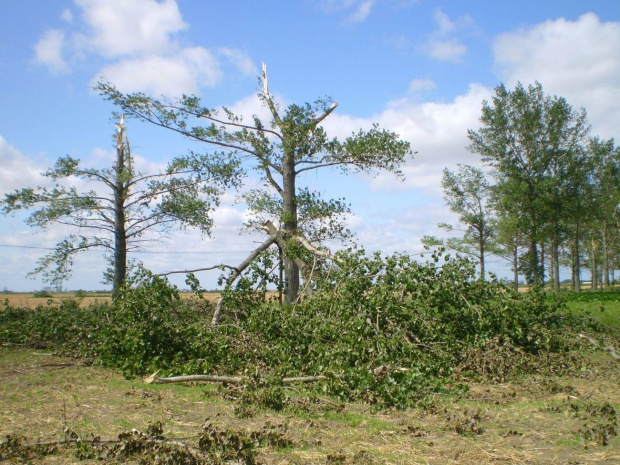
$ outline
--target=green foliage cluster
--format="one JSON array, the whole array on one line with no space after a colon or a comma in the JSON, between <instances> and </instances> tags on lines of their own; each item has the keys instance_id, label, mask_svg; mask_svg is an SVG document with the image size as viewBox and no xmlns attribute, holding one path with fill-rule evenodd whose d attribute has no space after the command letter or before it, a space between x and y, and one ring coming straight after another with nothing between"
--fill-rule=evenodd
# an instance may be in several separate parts
<instances>
[{"instance_id":1,"label":"green foliage cluster","mask_svg":"<svg viewBox=\"0 0 620 465\"><path fill-rule=\"evenodd\" d=\"M50 290L46 289L42 289L44 290L35 291L33 294L33 297L38 298L51 298L54 296L53 295Z\"/></svg>"},{"instance_id":2,"label":"green foliage cluster","mask_svg":"<svg viewBox=\"0 0 620 465\"><path fill-rule=\"evenodd\" d=\"M491 347L500 353L534 357L551 352L565 354L575 339L564 337L562 328L568 321L556 312L561 303L547 299L545 294L535 292L519 295L495 281L483 282L476 279L474 265L465 259L446 256L440 251L432 254L428 263L422 264L405 255L380 256L355 249L338 253L333 268L318 270L316 295L294 306L281 306L257 297L245 281L240 281L240 289L226 297L226 312L220 325L214 328L206 326L211 310L179 298L178 290L165 280L143 270L137 273L111 306L99 305L81 309L76 302L65 301L58 307L41 307L35 311L6 308L0 314L0 340L56 348L67 353L96 358L104 365L121 369L126 376L149 374L161 369L162 375L197 374L243 375L247 381L241 401L275 409L283 408L288 400L280 380L285 377L323 375L326 379L312 386L315 392L337 396L344 400L360 400L382 407L406 407L420 402L445 389L457 368L467 361L468 354Z\"/></svg>"},{"instance_id":3,"label":"green foliage cluster","mask_svg":"<svg viewBox=\"0 0 620 465\"><path fill-rule=\"evenodd\" d=\"M27 309L11 307L5 300L4 309L0 313L0 341L15 344L20 344L39 349L50 349L59 354L75 356L93 359L102 343L101 331L108 323L107 319L111 311L110 307L105 304L92 305L86 308L80 308L79 301L75 299L63 299L59 305L52 305L50 300L46 306L40 306L35 309Z\"/></svg>"},{"instance_id":4,"label":"green foliage cluster","mask_svg":"<svg viewBox=\"0 0 620 465\"><path fill-rule=\"evenodd\" d=\"M566 293L565 298L567 301L574 302L620 302L620 290L612 289L613 290L597 291L598 292L590 291L574 292Z\"/></svg>"}]
</instances>

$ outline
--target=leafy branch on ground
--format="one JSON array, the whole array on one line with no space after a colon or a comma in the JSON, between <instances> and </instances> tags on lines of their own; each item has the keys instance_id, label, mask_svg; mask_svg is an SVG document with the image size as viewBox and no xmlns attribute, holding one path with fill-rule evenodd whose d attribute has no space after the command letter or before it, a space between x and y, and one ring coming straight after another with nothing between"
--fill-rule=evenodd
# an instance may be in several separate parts
<instances>
[{"instance_id":1,"label":"leafy branch on ground","mask_svg":"<svg viewBox=\"0 0 620 465\"><path fill-rule=\"evenodd\" d=\"M563 313L564 299L537 291L519 295L494 280L484 282L476 279L474 264L463 258L445 255L443 251L431 252L428 262L422 264L405 255L368 254L357 248L336 253L334 265L317 267L315 296L290 307L267 301L263 288L258 290L244 277L225 297L229 310L216 328L205 324L212 310L201 300L181 299L178 290L165 279L139 269L112 304L99 304L81 308L78 301L65 300L58 306L42 306L33 311L6 306L0 313L0 341L27 345L79 357L121 370L127 378L160 372L162 376L202 374L239 377L244 381L229 394L238 399L237 414L248 416L263 408L279 410L291 403L290 388L281 383L284 377L318 376L317 382L303 386L304 395L330 396L338 401L364 401L378 408L404 408L429 402L435 395L452 391L459 381L485 379L503 381L517 374L546 371L558 374L581 368L581 360L570 351L586 344L576 336L580 332L598 333L602 329L589 319Z\"/></svg>"}]
</instances>

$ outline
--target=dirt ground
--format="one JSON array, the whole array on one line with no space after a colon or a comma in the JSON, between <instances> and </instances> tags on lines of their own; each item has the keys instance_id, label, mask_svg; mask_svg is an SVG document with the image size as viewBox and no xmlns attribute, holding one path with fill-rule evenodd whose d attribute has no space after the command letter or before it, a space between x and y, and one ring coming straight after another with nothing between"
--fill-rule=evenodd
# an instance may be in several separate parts
<instances>
[{"instance_id":1,"label":"dirt ground","mask_svg":"<svg viewBox=\"0 0 620 465\"><path fill-rule=\"evenodd\" d=\"M469 390L458 397L439 397L429 407L402 411L373 412L364 404L340 404L332 399L309 403L298 396L300 391L294 387L290 389L292 407L280 412L262 412L249 419L235 417L235 403L226 399L214 385L155 385L136 380L126 380L117 372L94 366L85 366L79 359L69 359L21 348L2 346L0 352L0 438L23 437L30 443L62 440L73 433L86 440L96 436L114 441L120 432L136 428L143 432L149 422L162 421L166 438L192 442L207 418L220 429L258 430L267 425L276 425L294 445L280 448L264 447L259 449L260 464L318 464L333 463L386 464L620 464L620 438L615 436L620 406L620 364L605 353L588 353L589 362L578 376L566 377L534 376L502 384L468 383ZM44 463L65 464L77 462L74 450L70 447L52 456L23 459L23 463ZM80 463L102 463L87 460Z\"/></svg>"}]
</instances>

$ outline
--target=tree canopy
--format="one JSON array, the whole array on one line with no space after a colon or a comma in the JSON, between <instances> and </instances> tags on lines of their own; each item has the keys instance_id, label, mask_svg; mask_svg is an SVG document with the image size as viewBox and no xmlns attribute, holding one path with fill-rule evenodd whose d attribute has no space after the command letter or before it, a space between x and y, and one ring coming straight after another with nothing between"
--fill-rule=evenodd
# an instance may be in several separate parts
<instances>
[{"instance_id":1,"label":"tree canopy","mask_svg":"<svg viewBox=\"0 0 620 465\"><path fill-rule=\"evenodd\" d=\"M478 131L469 130L470 150L481 155L483 161L491 167L496 181L494 189L502 204L516 211L520 230L526 237L528 250L524 262L524 270L529 282L542 284L544 275L544 266L539 245L549 236L554 237L551 249L557 264L560 239L560 219L573 215L572 225L578 224L580 215L584 214L582 190L584 183L584 148L589 130L585 110L575 111L564 98L545 96L540 82L526 88L519 82L514 90L507 90L503 84L497 87L491 102L483 102L481 120L482 126Z\"/></svg>"},{"instance_id":2,"label":"tree canopy","mask_svg":"<svg viewBox=\"0 0 620 465\"><path fill-rule=\"evenodd\" d=\"M330 99L320 99L311 104L291 104L283 111L269 92L266 69L263 64L262 88L258 95L272 118L265 122L255 115L247 122L227 108L217 109L205 107L197 96L186 96L174 101L158 100L141 93L122 94L112 83L100 83L97 88L101 94L121 108L127 115L173 131L194 140L205 143L223 157L247 164L259 173L264 185L260 192L252 194L249 206L252 211L271 218L278 227L285 240L289 241L296 236L310 236L314 241L338 236L346 230L336 218L348 211L348 206L341 200L323 200L320 194L298 185L298 176L305 172L332 167L345 172L366 172L389 171L402 178L401 167L412 154L409 143L400 139L398 135L375 125L368 131L359 130L343 140L329 137L321 124L338 106ZM284 250L286 303L291 304L298 298L300 284L300 272L299 247L291 246Z\"/></svg>"},{"instance_id":3,"label":"tree canopy","mask_svg":"<svg viewBox=\"0 0 620 465\"><path fill-rule=\"evenodd\" d=\"M86 250L100 248L104 250L111 265L109 276L115 291L124 283L127 271L127 252L141 247L147 242L166 236L175 228L195 228L209 236L213 225L211 214L219 202L219 196L226 187L238 185L242 173L237 161L192 153L172 159L163 171L155 173L142 173L136 170L122 117L117 127L115 164L106 168L87 168L77 159L68 156L62 157L43 175L57 183L52 187L22 188L6 195L1 203L2 213L7 214L20 210L34 209L26 221L29 225L45 229L53 225L69 226L71 232L51 252L40 259L34 273L42 273L44 280L59 288L70 275L75 255ZM93 183L98 187L87 190Z\"/></svg>"}]
</instances>

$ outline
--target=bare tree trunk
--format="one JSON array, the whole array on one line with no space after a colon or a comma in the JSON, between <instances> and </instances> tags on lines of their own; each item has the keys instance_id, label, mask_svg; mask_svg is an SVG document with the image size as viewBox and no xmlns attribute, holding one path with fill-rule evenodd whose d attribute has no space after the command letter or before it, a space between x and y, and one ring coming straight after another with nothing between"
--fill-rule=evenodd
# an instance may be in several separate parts
<instances>
[{"instance_id":1,"label":"bare tree trunk","mask_svg":"<svg viewBox=\"0 0 620 465\"><path fill-rule=\"evenodd\" d=\"M126 182L126 171L130 162L129 157L129 146L125 142L125 128L123 122L123 116L117 126L117 159L115 167L114 206L114 231L115 241L114 254L113 295L115 295L125 282L127 270L127 248L125 208L125 201L127 193Z\"/></svg>"},{"instance_id":2,"label":"bare tree trunk","mask_svg":"<svg viewBox=\"0 0 620 465\"><path fill-rule=\"evenodd\" d=\"M480 273L480 280L483 281L485 280L485 256L484 241L482 240L482 236L481 234L481 239L479 242L479 253L480 261L479 265Z\"/></svg>"},{"instance_id":3,"label":"bare tree trunk","mask_svg":"<svg viewBox=\"0 0 620 465\"><path fill-rule=\"evenodd\" d=\"M281 172L283 179L282 188L274 184L281 196L283 201L283 229L286 235L285 241L297 234L298 220L296 198L296 172L295 147L288 146L284 150ZM296 300L299 292L300 278L300 270L293 257L289 256L284 246L285 295L285 305L292 305ZM262 69L263 94L276 124L280 129L284 141L290 141L291 137L288 129L278 113L276 106L273 102L269 93L268 87L267 66L263 62ZM336 107L332 106L330 112ZM324 117L330 113L326 112Z\"/></svg>"},{"instance_id":4,"label":"bare tree trunk","mask_svg":"<svg viewBox=\"0 0 620 465\"><path fill-rule=\"evenodd\" d=\"M286 235L285 239L288 240L297 234L297 217L296 188L295 184L296 178L294 153L285 153L283 168L283 229ZM300 270L294 259L285 253L284 261L285 273L285 305L292 305L296 300L299 294L300 278Z\"/></svg>"},{"instance_id":5,"label":"bare tree trunk","mask_svg":"<svg viewBox=\"0 0 620 465\"><path fill-rule=\"evenodd\" d=\"M598 269L597 265L596 242L593 236L592 237L591 252L591 274L592 272L591 280L591 284L593 292L598 290Z\"/></svg>"},{"instance_id":6,"label":"bare tree trunk","mask_svg":"<svg viewBox=\"0 0 620 465\"><path fill-rule=\"evenodd\" d=\"M513 265L514 281L515 291L518 292L518 288L519 284L518 279L519 278L518 271L518 247L516 243L516 237L515 240L515 244L513 248Z\"/></svg>"},{"instance_id":7,"label":"bare tree trunk","mask_svg":"<svg viewBox=\"0 0 620 465\"><path fill-rule=\"evenodd\" d=\"M552 250L549 256L549 269L551 288L556 289L555 271L554 258L553 248L552 246Z\"/></svg>"},{"instance_id":8,"label":"bare tree trunk","mask_svg":"<svg viewBox=\"0 0 620 465\"><path fill-rule=\"evenodd\" d=\"M284 272L283 265L284 267L283 258L283 250L281 246L277 243L278 251L278 255L279 263L278 268L279 272L278 289L278 301L281 309L283 305L283 286Z\"/></svg>"},{"instance_id":9,"label":"bare tree trunk","mask_svg":"<svg viewBox=\"0 0 620 465\"><path fill-rule=\"evenodd\" d=\"M552 248L552 270L554 279L553 280L553 287L557 290L559 290L561 286L560 279L560 275L559 268L560 270L559 261L559 236L556 225L554 229L554 234Z\"/></svg>"},{"instance_id":10,"label":"bare tree trunk","mask_svg":"<svg viewBox=\"0 0 620 465\"><path fill-rule=\"evenodd\" d=\"M541 286L545 287L545 246L544 242L541 242L540 247L540 268Z\"/></svg>"},{"instance_id":11,"label":"bare tree trunk","mask_svg":"<svg viewBox=\"0 0 620 465\"><path fill-rule=\"evenodd\" d=\"M576 224L576 229L573 248L573 279L574 291L579 292L581 291L580 272L580 259L579 242L580 224Z\"/></svg>"},{"instance_id":12,"label":"bare tree trunk","mask_svg":"<svg viewBox=\"0 0 620 465\"><path fill-rule=\"evenodd\" d=\"M609 266L609 247L608 243L607 230L608 226L607 221L604 220L603 224L602 235L603 259L603 284L607 289L610 285Z\"/></svg>"}]
</instances>

